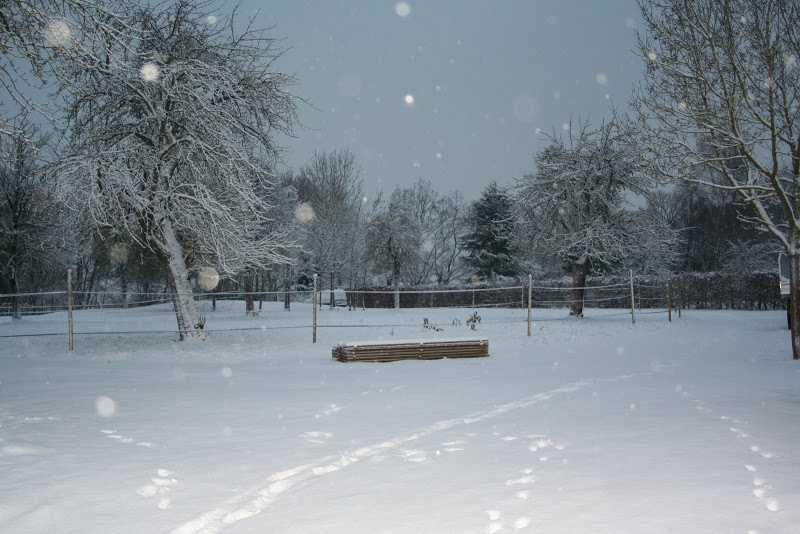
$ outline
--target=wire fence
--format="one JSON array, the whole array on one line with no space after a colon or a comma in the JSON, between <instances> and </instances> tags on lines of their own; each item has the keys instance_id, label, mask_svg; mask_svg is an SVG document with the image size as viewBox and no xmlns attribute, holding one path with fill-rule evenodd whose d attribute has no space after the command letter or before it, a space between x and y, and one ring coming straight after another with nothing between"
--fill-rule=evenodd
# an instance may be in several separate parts
<instances>
[{"instance_id":1,"label":"wire fence","mask_svg":"<svg viewBox=\"0 0 800 534\"><path fill-rule=\"evenodd\" d=\"M683 307L697 309L751 309L758 310L785 309L785 303L780 294L778 276L773 273L695 273L672 277L633 277L634 306L639 310L668 308L667 288L671 281L677 285L678 295ZM528 301L528 285L525 281L504 285L475 284L456 288L402 287L399 291L400 308L526 308ZM141 307L172 302L171 292L125 291L113 289L107 291L73 292L73 310ZM0 294L0 316L27 316L66 310L68 305L67 290ZM629 308L631 303L630 280L623 277L587 278L583 299L585 307L610 308ZM395 291L391 288L349 288L335 290L334 295L335 304L356 308L394 308ZM531 307L536 308L557 308L570 306L574 290L569 279L534 280L531 289ZM198 302L224 300L243 300L247 295L240 291L209 292L197 291L193 296ZM287 300L287 291L255 291L249 295L258 303ZM302 288L288 291L288 302L309 303L313 297L311 289ZM329 304L329 291L319 291L317 297L319 304Z\"/></svg>"},{"instance_id":2,"label":"wire fence","mask_svg":"<svg viewBox=\"0 0 800 534\"><path fill-rule=\"evenodd\" d=\"M725 277L713 274L700 277L672 277L590 278L583 288L572 288L568 279L542 280L499 286L478 285L450 288L401 288L399 292L400 307L404 309L467 308L474 310L475 316L482 309L549 309L570 308L577 291L582 292L582 304L598 318L628 315L633 319L640 314L665 314L670 321L674 312L685 308L778 309L784 305L779 293L777 277L767 273L757 273L749 276ZM75 311L95 309L136 308L148 307L146 315L173 314L171 292L108 291L87 292L52 291L0 295L0 316L30 316L64 311L70 308ZM315 303L321 307L330 305L331 291L318 291L315 296L312 290L303 288L290 291L260 291L247 294L237 291L198 291L193 296L203 314L214 310L218 301L252 299L259 310L264 302ZM394 307L396 292L390 288L363 288L359 289L338 289L333 292L334 305L364 310ZM286 330L326 328L360 328L364 324L312 324L278 324L212 329L204 329L208 333L216 332ZM79 329L73 333L80 336L113 335L176 334L178 329L83 331ZM65 335L66 331L0 334L3 338ZM496 322L509 323L530 323L530 312L527 319L520 317ZM412 326L408 324L382 324L367 326L399 328ZM425 327L436 329L445 325L425 321ZM540 318L536 322L566 319L566 314L559 318ZM608 313L597 314L598 309Z\"/></svg>"}]
</instances>

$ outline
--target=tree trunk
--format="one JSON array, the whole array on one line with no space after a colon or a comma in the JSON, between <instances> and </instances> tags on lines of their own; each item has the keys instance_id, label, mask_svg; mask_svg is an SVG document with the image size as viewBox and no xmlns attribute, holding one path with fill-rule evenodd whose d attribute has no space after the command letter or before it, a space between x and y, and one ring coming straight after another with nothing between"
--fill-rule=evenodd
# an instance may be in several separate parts
<instances>
[{"instance_id":1,"label":"tree trunk","mask_svg":"<svg viewBox=\"0 0 800 534\"><path fill-rule=\"evenodd\" d=\"M172 292L172 298L178 325L180 340L184 340L188 338L205 339L206 335L200 322L195 302L193 297L187 269L183 256L183 252L171 223L168 219L161 222L161 230L167 250L160 251L160 256L166 267L169 286Z\"/></svg>"},{"instance_id":2,"label":"tree trunk","mask_svg":"<svg viewBox=\"0 0 800 534\"><path fill-rule=\"evenodd\" d=\"M251 268L246 268L243 277L245 297L246 314L254 312L253 282L253 274Z\"/></svg>"},{"instance_id":3,"label":"tree trunk","mask_svg":"<svg viewBox=\"0 0 800 534\"><path fill-rule=\"evenodd\" d=\"M335 307L335 297L334 292L335 274L332 270L330 273L330 297L329 302L331 310Z\"/></svg>"},{"instance_id":4,"label":"tree trunk","mask_svg":"<svg viewBox=\"0 0 800 534\"><path fill-rule=\"evenodd\" d=\"M788 255L789 260L790 280L790 296L788 304L790 312L790 322L793 360L800 360L800 250Z\"/></svg>"},{"instance_id":5,"label":"tree trunk","mask_svg":"<svg viewBox=\"0 0 800 534\"><path fill-rule=\"evenodd\" d=\"M122 303L122 308L127 310L128 306L128 297L127 293L128 283L127 271L121 264L118 269L119 274L120 278L120 283Z\"/></svg>"},{"instance_id":6,"label":"tree trunk","mask_svg":"<svg viewBox=\"0 0 800 534\"><path fill-rule=\"evenodd\" d=\"M573 290L572 288L570 315L577 317L583 317L583 312L586 276L588 269L588 261L585 257L574 262L572 266Z\"/></svg>"}]
</instances>

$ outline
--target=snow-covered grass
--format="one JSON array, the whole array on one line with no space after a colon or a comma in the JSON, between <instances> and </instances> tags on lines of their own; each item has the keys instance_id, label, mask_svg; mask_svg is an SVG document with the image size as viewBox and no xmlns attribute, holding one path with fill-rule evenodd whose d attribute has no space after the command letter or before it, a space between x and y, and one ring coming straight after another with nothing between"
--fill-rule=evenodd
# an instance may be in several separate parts
<instances>
[{"instance_id":1,"label":"snow-covered grass","mask_svg":"<svg viewBox=\"0 0 800 534\"><path fill-rule=\"evenodd\" d=\"M481 310L482 321L474 332L465 324L472 310L320 310L318 344L311 344L310 305L294 305L290 313L269 302L257 317L245 317L243 302L225 302L208 315L209 340L178 343L174 334L119 334L115 332L172 330L177 323L169 305L125 310L76 312L75 331L109 333L76 336L74 353L68 353L66 336L0 338L0 532L85 533L472 533L517 532L576 533L791 533L800 526L800 365L792 360L782 312L690 311L668 324L665 314L638 315L635 326L624 312L588 309L585 320L564 320L565 310L534 310L533 336L526 337L525 310ZM384 363L339 363L331 358L331 348L340 341L476 337L490 339L490 358ZM0 336L66 331L66 315L57 313L18 320L0 318ZM444 326L440 333L422 328L423 317Z\"/></svg>"}]
</instances>

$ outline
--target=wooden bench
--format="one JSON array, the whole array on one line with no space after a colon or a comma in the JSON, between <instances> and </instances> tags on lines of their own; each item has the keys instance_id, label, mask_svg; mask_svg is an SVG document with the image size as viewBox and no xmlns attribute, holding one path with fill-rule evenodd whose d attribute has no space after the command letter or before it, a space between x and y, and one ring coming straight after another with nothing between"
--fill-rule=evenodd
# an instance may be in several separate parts
<instances>
[{"instance_id":1,"label":"wooden bench","mask_svg":"<svg viewBox=\"0 0 800 534\"><path fill-rule=\"evenodd\" d=\"M386 362L411 359L416 360L429 360L447 358L462 358L489 357L489 344L488 339L463 339L379 342L377 341L341 343L334 347L331 356L341 362L361 361L376 362Z\"/></svg>"}]
</instances>

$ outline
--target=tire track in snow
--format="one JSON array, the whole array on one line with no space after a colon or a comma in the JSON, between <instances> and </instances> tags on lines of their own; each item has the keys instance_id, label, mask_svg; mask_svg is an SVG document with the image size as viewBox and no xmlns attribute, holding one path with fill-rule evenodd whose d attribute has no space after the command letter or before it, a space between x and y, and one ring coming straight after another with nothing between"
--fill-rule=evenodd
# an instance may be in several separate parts
<instances>
[{"instance_id":1,"label":"tire track in snow","mask_svg":"<svg viewBox=\"0 0 800 534\"><path fill-rule=\"evenodd\" d=\"M171 530L169 534L214 534L223 531L227 526L260 513L284 493L299 485L315 478L336 472L362 460L453 427L475 423L543 402L561 394L572 392L596 384L652 375L654 373L635 373L604 379L585 379L545 392L536 394L498 406L493 409L458 418L435 422L412 433L360 448L351 453L324 457L310 464L299 466L267 476L266 483L247 489L219 506Z\"/></svg>"}]
</instances>

